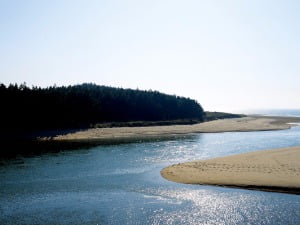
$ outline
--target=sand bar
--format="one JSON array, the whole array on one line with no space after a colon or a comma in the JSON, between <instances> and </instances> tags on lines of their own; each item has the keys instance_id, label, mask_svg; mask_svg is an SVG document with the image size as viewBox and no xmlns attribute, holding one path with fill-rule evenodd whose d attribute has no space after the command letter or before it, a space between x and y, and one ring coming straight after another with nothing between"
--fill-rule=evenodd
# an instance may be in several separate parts
<instances>
[{"instance_id":1,"label":"sand bar","mask_svg":"<svg viewBox=\"0 0 300 225\"><path fill-rule=\"evenodd\" d=\"M286 192L291 193L300 194L300 146L298 147L293 147L270 150L258 151L213 159L196 161L173 165L165 168L161 172L161 174L165 179L176 182L190 184L200 184L239 187L271 191Z\"/></svg>"},{"instance_id":2,"label":"sand bar","mask_svg":"<svg viewBox=\"0 0 300 225\"><path fill-rule=\"evenodd\" d=\"M118 140L135 139L161 137L176 135L183 135L193 133L204 133L244 131L278 130L283 129L287 129L294 125L287 123L300 122L300 118L271 117L252 116L250 117L246 117L234 119L230 119L218 120L191 125L178 125L162 126L140 127L94 128L58 136L55 137L51 140L62 141L87 142L99 142L107 140Z\"/></svg>"}]
</instances>

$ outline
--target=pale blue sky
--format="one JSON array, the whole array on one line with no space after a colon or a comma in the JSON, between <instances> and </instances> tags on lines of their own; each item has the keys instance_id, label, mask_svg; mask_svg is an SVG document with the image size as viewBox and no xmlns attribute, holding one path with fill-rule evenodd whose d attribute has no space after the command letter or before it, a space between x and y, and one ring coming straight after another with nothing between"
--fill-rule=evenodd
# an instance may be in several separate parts
<instances>
[{"instance_id":1,"label":"pale blue sky","mask_svg":"<svg viewBox=\"0 0 300 225\"><path fill-rule=\"evenodd\" d=\"M218 0L195 1L157 0L137 1L123 0L118 1L110 0L0 0L0 82L7 84L25 82L29 85L47 86L55 84L66 85L86 82L128 88L150 89L193 98L199 101L205 109L216 111L231 111L261 108L300 108L300 13L300 1L277 0Z\"/></svg>"}]
</instances>

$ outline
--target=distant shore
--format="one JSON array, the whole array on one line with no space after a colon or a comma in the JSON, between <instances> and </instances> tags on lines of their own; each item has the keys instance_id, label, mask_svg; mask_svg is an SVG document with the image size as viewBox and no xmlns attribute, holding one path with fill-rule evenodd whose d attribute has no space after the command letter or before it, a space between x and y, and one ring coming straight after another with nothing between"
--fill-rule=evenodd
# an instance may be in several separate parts
<instances>
[{"instance_id":1,"label":"distant shore","mask_svg":"<svg viewBox=\"0 0 300 225\"><path fill-rule=\"evenodd\" d=\"M3 137L0 146L2 150L0 153L0 158L8 158L25 155L33 155L64 150L86 148L98 145L116 144L145 141L167 140L179 137L185 138L192 134L199 133L233 132L262 131L288 129L296 124L289 124L292 123L300 123L300 117L269 117L253 115L247 117L231 119L223 119L189 125L170 125L158 126L136 127L124 127L102 128L93 128L81 130L69 130L53 131L49 136L49 132L31 135L24 139L17 136L15 138L11 134L10 138Z\"/></svg>"},{"instance_id":2,"label":"distant shore","mask_svg":"<svg viewBox=\"0 0 300 225\"><path fill-rule=\"evenodd\" d=\"M50 139L53 140L51 141L72 142L79 142L100 143L108 141L115 141L113 140L121 141L132 140L149 139L167 137L179 135L185 135L195 133L205 133L228 132L236 132L259 131L275 130L288 129L294 125L289 123L300 123L300 117L277 117L255 116L250 116L241 118L217 120L201 123L190 125L175 125L161 126L139 127L124 127L102 128L93 128L57 136ZM45 138L41 137L40 140L49 140L49 138Z\"/></svg>"},{"instance_id":3,"label":"distant shore","mask_svg":"<svg viewBox=\"0 0 300 225\"><path fill-rule=\"evenodd\" d=\"M218 158L206 160L202 160L173 165L163 169L161 174L165 179L176 182L190 184L196 184L211 185L235 187L268 191L288 193L300 194L300 147L292 147L288 148L285 148L270 150L259 151Z\"/></svg>"}]
</instances>

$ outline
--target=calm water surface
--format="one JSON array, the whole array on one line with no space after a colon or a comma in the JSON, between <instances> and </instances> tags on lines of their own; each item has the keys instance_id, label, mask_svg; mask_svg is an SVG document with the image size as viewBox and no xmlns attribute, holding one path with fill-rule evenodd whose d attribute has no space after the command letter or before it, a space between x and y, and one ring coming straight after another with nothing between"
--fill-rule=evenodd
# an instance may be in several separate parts
<instances>
[{"instance_id":1,"label":"calm water surface","mask_svg":"<svg viewBox=\"0 0 300 225\"><path fill-rule=\"evenodd\" d=\"M207 134L198 134L169 140L105 146L99 146L94 148L48 154L40 156L15 160L0 166L0 224L122 224L258 224L300 224L300 195L294 195L207 186L178 184L164 180L160 175L160 171L163 167L176 163L198 159L204 159L263 149L300 145L300 127L296 127L290 130L280 131Z\"/></svg>"}]
</instances>

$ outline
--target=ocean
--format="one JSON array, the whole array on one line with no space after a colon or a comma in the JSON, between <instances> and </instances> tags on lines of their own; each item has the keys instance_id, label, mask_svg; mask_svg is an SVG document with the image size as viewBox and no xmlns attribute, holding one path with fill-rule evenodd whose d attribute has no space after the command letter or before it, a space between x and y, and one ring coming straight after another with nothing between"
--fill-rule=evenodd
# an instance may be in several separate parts
<instances>
[{"instance_id":1,"label":"ocean","mask_svg":"<svg viewBox=\"0 0 300 225\"><path fill-rule=\"evenodd\" d=\"M300 117L300 109L270 109L268 110L256 110L246 111L246 113L253 114L257 114L273 116L277 116L294 117Z\"/></svg>"}]
</instances>

